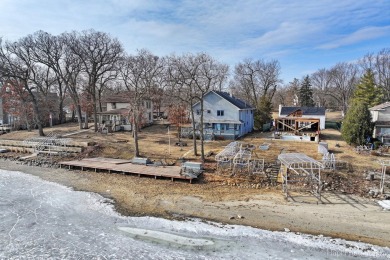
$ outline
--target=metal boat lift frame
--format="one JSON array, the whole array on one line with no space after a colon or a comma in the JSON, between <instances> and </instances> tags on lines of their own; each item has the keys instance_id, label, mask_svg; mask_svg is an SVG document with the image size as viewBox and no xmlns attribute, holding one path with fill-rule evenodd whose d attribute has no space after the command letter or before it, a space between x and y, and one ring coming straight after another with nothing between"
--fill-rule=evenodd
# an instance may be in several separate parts
<instances>
[{"instance_id":1,"label":"metal boat lift frame","mask_svg":"<svg viewBox=\"0 0 390 260\"><path fill-rule=\"evenodd\" d=\"M304 154L300 153L283 153L278 156L278 159L281 163L280 173L282 181L282 188L287 200L290 196L289 191L294 185L299 184L306 184L310 188L314 196L321 202L321 191L322 187L321 176L321 169L324 167L321 163L310 157Z\"/></svg>"},{"instance_id":2,"label":"metal boat lift frame","mask_svg":"<svg viewBox=\"0 0 390 260\"><path fill-rule=\"evenodd\" d=\"M381 171L380 188L380 190L379 188L381 194L384 194L385 183L386 179L386 171L388 166L390 166L390 160L382 160L381 162L380 160L381 167L382 165Z\"/></svg>"},{"instance_id":3,"label":"metal boat lift frame","mask_svg":"<svg viewBox=\"0 0 390 260\"><path fill-rule=\"evenodd\" d=\"M241 148L241 144L239 142L235 141L230 143L219 153L215 156L215 160L217 161L217 169L223 165L229 165L229 168L230 170L232 166L232 162L237 153L239 152Z\"/></svg>"}]
</instances>

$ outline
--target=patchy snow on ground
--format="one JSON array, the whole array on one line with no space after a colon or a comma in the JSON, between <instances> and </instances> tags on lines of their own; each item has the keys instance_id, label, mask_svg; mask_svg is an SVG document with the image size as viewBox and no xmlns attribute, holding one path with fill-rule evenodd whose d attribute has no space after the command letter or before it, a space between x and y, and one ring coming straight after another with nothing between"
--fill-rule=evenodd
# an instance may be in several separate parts
<instances>
[{"instance_id":1,"label":"patchy snow on ground","mask_svg":"<svg viewBox=\"0 0 390 260\"><path fill-rule=\"evenodd\" d=\"M390 210L390 200L381 200L383 201L378 201L378 203L379 203L381 207L383 207L384 210Z\"/></svg>"},{"instance_id":2,"label":"patchy snow on ground","mask_svg":"<svg viewBox=\"0 0 390 260\"><path fill-rule=\"evenodd\" d=\"M81 192L22 173L0 170L0 259L141 259L292 259L352 259L363 258L390 259L390 249L363 243L325 237L299 234L288 232L272 232L244 226L219 224L192 219L185 221L175 221L151 217L124 217L115 212L112 202L95 193Z\"/></svg>"}]
</instances>

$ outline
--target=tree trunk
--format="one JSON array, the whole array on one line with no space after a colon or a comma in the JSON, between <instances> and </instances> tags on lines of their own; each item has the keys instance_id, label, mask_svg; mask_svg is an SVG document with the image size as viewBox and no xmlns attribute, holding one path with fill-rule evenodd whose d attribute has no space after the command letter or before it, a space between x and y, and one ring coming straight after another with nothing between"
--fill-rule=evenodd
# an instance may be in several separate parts
<instances>
[{"instance_id":1,"label":"tree trunk","mask_svg":"<svg viewBox=\"0 0 390 260\"><path fill-rule=\"evenodd\" d=\"M194 149L193 147L194 153L195 157L196 156L198 155L197 150L196 134L195 123L195 118L194 113L192 108L192 104L191 106L191 117L192 121L193 135L193 143Z\"/></svg>"},{"instance_id":2,"label":"tree trunk","mask_svg":"<svg viewBox=\"0 0 390 260\"><path fill-rule=\"evenodd\" d=\"M63 101L61 98L59 105L59 114L58 118L59 120L59 124L65 123L64 122L64 116L63 105Z\"/></svg>"},{"instance_id":3,"label":"tree trunk","mask_svg":"<svg viewBox=\"0 0 390 260\"><path fill-rule=\"evenodd\" d=\"M176 127L178 127L178 141L180 144L181 140L181 128L180 124Z\"/></svg>"},{"instance_id":4,"label":"tree trunk","mask_svg":"<svg viewBox=\"0 0 390 260\"><path fill-rule=\"evenodd\" d=\"M45 136L43 129L42 123L40 118L40 114L39 107L36 100L33 100L33 107L34 111L37 124L38 128L38 132L39 136Z\"/></svg>"},{"instance_id":5,"label":"tree trunk","mask_svg":"<svg viewBox=\"0 0 390 260\"><path fill-rule=\"evenodd\" d=\"M76 111L78 118L79 128L80 130L83 129L82 120L82 115L81 106L79 105L76 106Z\"/></svg>"},{"instance_id":6,"label":"tree trunk","mask_svg":"<svg viewBox=\"0 0 390 260\"><path fill-rule=\"evenodd\" d=\"M204 106L203 97L200 102L201 113L200 116L200 133L201 151L201 161L203 162L205 161L204 148L204 134L203 117L204 110L203 107Z\"/></svg>"},{"instance_id":7,"label":"tree trunk","mask_svg":"<svg viewBox=\"0 0 390 260\"><path fill-rule=\"evenodd\" d=\"M134 141L135 157L139 157L140 156L139 153L138 136L138 113L135 108L133 112L133 133Z\"/></svg>"},{"instance_id":8,"label":"tree trunk","mask_svg":"<svg viewBox=\"0 0 390 260\"><path fill-rule=\"evenodd\" d=\"M88 114L86 111L85 116L84 125L84 129L88 129Z\"/></svg>"},{"instance_id":9,"label":"tree trunk","mask_svg":"<svg viewBox=\"0 0 390 260\"><path fill-rule=\"evenodd\" d=\"M97 122L98 124L97 115L97 111L96 102L93 103L95 103L94 106L94 129L96 133L98 130L98 126Z\"/></svg>"}]
</instances>

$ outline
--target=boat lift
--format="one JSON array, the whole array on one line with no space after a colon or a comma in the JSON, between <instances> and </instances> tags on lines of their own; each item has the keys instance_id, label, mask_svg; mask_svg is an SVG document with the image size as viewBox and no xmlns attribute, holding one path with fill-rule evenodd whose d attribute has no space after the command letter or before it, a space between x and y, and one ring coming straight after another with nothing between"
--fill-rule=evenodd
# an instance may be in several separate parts
<instances>
[{"instance_id":1,"label":"boat lift","mask_svg":"<svg viewBox=\"0 0 390 260\"><path fill-rule=\"evenodd\" d=\"M289 192L291 188L299 188L308 190L321 202L321 191L322 187L321 176L321 169L323 169L323 164L308 156L304 154L300 153L283 153L278 156L278 160L281 162L280 175L281 178L283 191L287 200L290 196Z\"/></svg>"}]
</instances>

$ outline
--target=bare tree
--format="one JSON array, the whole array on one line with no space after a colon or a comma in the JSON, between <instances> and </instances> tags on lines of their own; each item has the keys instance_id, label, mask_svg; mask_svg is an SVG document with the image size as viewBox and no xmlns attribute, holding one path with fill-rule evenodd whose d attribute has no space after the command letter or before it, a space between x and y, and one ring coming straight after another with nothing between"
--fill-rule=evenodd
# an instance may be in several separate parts
<instances>
[{"instance_id":1,"label":"bare tree","mask_svg":"<svg viewBox=\"0 0 390 260\"><path fill-rule=\"evenodd\" d=\"M94 124L95 131L98 131L97 120L97 86L102 77L107 77L107 74L114 72L118 69L118 63L123 55L123 48L120 42L116 38L112 38L106 33L90 30L88 31L84 31L79 34L75 33L73 35L70 39L69 47L75 55L79 57L82 63L82 71L86 74L87 82L86 90L90 95L93 104ZM87 119L88 115L86 115L86 121ZM88 123L86 122L86 128Z\"/></svg>"},{"instance_id":2,"label":"bare tree","mask_svg":"<svg viewBox=\"0 0 390 260\"><path fill-rule=\"evenodd\" d=\"M374 74L376 81L379 87L383 88L384 98L386 101L390 100L390 48L386 48L381 50L378 54L368 53L361 59L359 64L360 64L365 72L369 68Z\"/></svg>"},{"instance_id":3,"label":"bare tree","mask_svg":"<svg viewBox=\"0 0 390 260\"><path fill-rule=\"evenodd\" d=\"M220 89L223 83L226 78L226 70L227 66L218 62L208 55L204 53L199 54L190 58L191 71L196 72L192 74L193 82L195 86L196 97L200 103L200 126L199 124L200 131L201 153L201 159L204 163L205 158L204 149L204 96L211 90L216 89Z\"/></svg>"},{"instance_id":4,"label":"bare tree","mask_svg":"<svg viewBox=\"0 0 390 260\"><path fill-rule=\"evenodd\" d=\"M328 92L330 96L332 96L338 103L345 116L348 108L348 104L359 77L359 73L357 65L349 63L343 62L337 64L332 68L330 70L331 78L331 82L332 86L330 91Z\"/></svg>"},{"instance_id":5,"label":"bare tree","mask_svg":"<svg viewBox=\"0 0 390 260\"><path fill-rule=\"evenodd\" d=\"M250 59L246 59L236 65L232 86L234 87L235 94L250 103L254 107L256 108L255 115L256 119L255 122L259 127L269 119L272 108L272 100L278 85L282 81L279 79L280 73L280 65L278 61L274 60L267 62L260 60L254 61ZM267 110L267 114L263 112ZM263 118L265 116L268 118Z\"/></svg>"},{"instance_id":6,"label":"bare tree","mask_svg":"<svg viewBox=\"0 0 390 260\"><path fill-rule=\"evenodd\" d=\"M378 80L377 81L378 85L384 90L385 94L385 100L390 100L390 48L387 48L382 50L377 54L375 67L377 75Z\"/></svg>"},{"instance_id":7,"label":"bare tree","mask_svg":"<svg viewBox=\"0 0 390 260\"><path fill-rule=\"evenodd\" d=\"M327 103L329 88L331 87L332 79L330 71L324 68L322 68L317 71L311 75L311 81L313 88L314 92L313 94L316 105L324 107L328 104Z\"/></svg>"},{"instance_id":8,"label":"bare tree","mask_svg":"<svg viewBox=\"0 0 390 260\"><path fill-rule=\"evenodd\" d=\"M193 151L195 156L198 156L197 150L195 117L194 112L192 108L196 101L196 95L193 75L195 74L194 69L190 66L188 61L192 55L189 54L180 56L172 55L167 58L167 73L166 71L168 85L170 86L169 93L170 96L180 101L180 103L184 103L189 111L191 119L193 132L192 131L193 143Z\"/></svg>"},{"instance_id":9,"label":"bare tree","mask_svg":"<svg viewBox=\"0 0 390 260\"><path fill-rule=\"evenodd\" d=\"M220 64L219 67L219 74L217 82L219 82L214 90L223 91L226 89L225 83L226 85L227 81L227 80L229 76L229 66L226 64Z\"/></svg>"},{"instance_id":10,"label":"bare tree","mask_svg":"<svg viewBox=\"0 0 390 260\"><path fill-rule=\"evenodd\" d=\"M30 40L33 45L32 52L33 50L33 57L35 61L43 66L47 66L52 74L55 81L55 89L57 93L59 98L58 107L58 113L57 118L60 123L64 122L65 118L64 111L64 101L66 96L67 86L64 80L64 73L63 62L65 46L63 41L59 40L59 37L50 34L42 31L38 31L31 36Z\"/></svg>"},{"instance_id":11,"label":"bare tree","mask_svg":"<svg viewBox=\"0 0 390 260\"><path fill-rule=\"evenodd\" d=\"M40 136L44 136L42 120L41 119L41 110L39 102L39 95L42 94L45 86L41 85L42 81L40 79L42 71L38 64L34 60L32 56L33 51L32 50L33 46L29 37L24 37L15 42L5 42L5 44L1 44L0 58L2 66L0 69L1 78L16 81L23 85L25 90L29 93L33 107L36 124L38 128L38 132Z\"/></svg>"},{"instance_id":12,"label":"bare tree","mask_svg":"<svg viewBox=\"0 0 390 260\"><path fill-rule=\"evenodd\" d=\"M198 54L188 54L180 56L181 57L173 56L169 57L168 75L169 75L172 88L171 94L176 98L187 104L191 115L193 129L194 155L197 155L195 114L192 108L196 102L200 103L199 119L199 124L201 148L201 159L203 162L205 158L204 151L204 123L204 96L211 90L217 90L222 89L223 84L227 76L228 66L218 62L209 55L205 53L200 53Z\"/></svg>"},{"instance_id":13,"label":"bare tree","mask_svg":"<svg viewBox=\"0 0 390 260\"><path fill-rule=\"evenodd\" d=\"M163 71L163 66L159 58L146 50L141 50L135 55L131 55L124 58L122 60L119 67L119 74L127 91L126 96L130 102L133 123L132 127L134 142L135 156L139 156L140 154L138 142L138 132L142 115L142 108L146 100L149 100L150 89L157 85L159 77Z\"/></svg>"}]
</instances>

